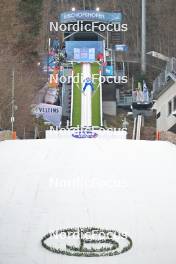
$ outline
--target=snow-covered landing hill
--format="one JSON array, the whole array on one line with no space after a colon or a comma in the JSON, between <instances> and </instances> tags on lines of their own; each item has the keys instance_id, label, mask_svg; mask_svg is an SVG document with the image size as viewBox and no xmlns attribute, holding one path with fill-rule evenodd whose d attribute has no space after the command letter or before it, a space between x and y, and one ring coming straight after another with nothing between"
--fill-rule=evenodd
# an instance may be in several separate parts
<instances>
[{"instance_id":1,"label":"snow-covered landing hill","mask_svg":"<svg viewBox=\"0 0 176 264\"><path fill-rule=\"evenodd\" d=\"M0 143L0 264L104 264L176 264L175 238L176 230L176 176L175 170L176 158L176 146L165 142L131 141L126 140L122 141L111 138L81 139L65 138L60 139L44 140L5 141ZM118 256L110 257L91 258L62 256L52 253L42 247L40 241L45 234L52 230L57 230L61 228L79 227L90 226L114 229L125 233L130 236L133 242L132 250Z\"/></svg>"}]
</instances>

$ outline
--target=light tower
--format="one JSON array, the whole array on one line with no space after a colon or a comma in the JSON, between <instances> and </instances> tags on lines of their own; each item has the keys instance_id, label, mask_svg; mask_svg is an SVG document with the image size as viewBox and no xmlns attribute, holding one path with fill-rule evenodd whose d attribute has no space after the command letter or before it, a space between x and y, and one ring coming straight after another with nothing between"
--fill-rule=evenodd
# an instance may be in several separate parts
<instances>
[{"instance_id":1,"label":"light tower","mask_svg":"<svg viewBox=\"0 0 176 264\"><path fill-rule=\"evenodd\" d=\"M86 0L83 0L83 9L86 10L85 1Z\"/></svg>"},{"instance_id":2,"label":"light tower","mask_svg":"<svg viewBox=\"0 0 176 264\"><path fill-rule=\"evenodd\" d=\"M146 72L146 0L142 0L142 19L141 36L141 71L144 75Z\"/></svg>"}]
</instances>

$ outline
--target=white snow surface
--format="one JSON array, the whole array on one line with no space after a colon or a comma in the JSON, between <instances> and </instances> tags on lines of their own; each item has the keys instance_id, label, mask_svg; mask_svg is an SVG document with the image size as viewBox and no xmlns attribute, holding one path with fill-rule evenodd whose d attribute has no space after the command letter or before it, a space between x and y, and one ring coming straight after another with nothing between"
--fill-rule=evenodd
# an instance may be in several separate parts
<instances>
[{"instance_id":1,"label":"white snow surface","mask_svg":"<svg viewBox=\"0 0 176 264\"><path fill-rule=\"evenodd\" d=\"M176 172L176 146L166 142L118 140L114 138L76 139L68 137L59 139L41 140L5 141L0 143L0 264L118 264L176 264L176 259ZM62 256L48 251L42 247L40 241L45 234L52 230L79 226L83 227L90 226L114 229L129 235L133 241L133 246L131 250L118 256L110 257L91 258Z\"/></svg>"}]
</instances>

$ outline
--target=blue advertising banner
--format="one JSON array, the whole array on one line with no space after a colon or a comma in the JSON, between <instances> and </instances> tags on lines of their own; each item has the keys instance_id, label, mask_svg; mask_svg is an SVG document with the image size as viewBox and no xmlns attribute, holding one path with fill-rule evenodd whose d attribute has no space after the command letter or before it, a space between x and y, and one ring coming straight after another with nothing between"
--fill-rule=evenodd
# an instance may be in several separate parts
<instances>
[{"instance_id":1,"label":"blue advertising banner","mask_svg":"<svg viewBox=\"0 0 176 264\"><path fill-rule=\"evenodd\" d=\"M62 13L61 12L60 18L60 22L63 23L73 22L80 21L91 21L109 23L113 22L116 23L121 23L123 17L122 12L115 12L117 13L111 12L103 12L92 10L85 10L81 11L81 10L79 11L70 11Z\"/></svg>"},{"instance_id":2,"label":"blue advertising banner","mask_svg":"<svg viewBox=\"0 0 176 264\"><path fill-rule=\"evenodd\" d=\"M103 53L103 41L66 41L65 43L66 47L67 59L68 61L87 62L91 62L95 61L97 56L99 53Z\"/></svg>"},{"instance_id":3,"label":"blue advertising banner","mask_svg":"<svg viewBox=\"0 0 176 264\"><path fill-rule=\"evenodd\" d=\"M116 45L114 46L115 50L115 51L124 52L128 52L128 46L124 44L120 44L122 45Z\"/></svg>"},{"instance_id":4,"label":"blue advertising banner","mask_svg":"<svg viewBox=\"0 0 176 264\"><path fill-rule=\"evenodd\" d=\"M105 76L113 76L113 66L105 66L103 67L103 71L102 75Z\"/></svg>"}]
</instances>

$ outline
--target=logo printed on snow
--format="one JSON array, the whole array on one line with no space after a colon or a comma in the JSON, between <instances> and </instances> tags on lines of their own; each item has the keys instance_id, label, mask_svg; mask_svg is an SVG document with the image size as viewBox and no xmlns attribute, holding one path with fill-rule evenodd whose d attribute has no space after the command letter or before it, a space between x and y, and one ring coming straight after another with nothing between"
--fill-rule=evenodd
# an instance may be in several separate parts
<instances>
[{"instance_id":1,"label":"logo printed on snow","mask_svg":"<svg viewBox=\"0 0 176 264\"><path fill-rule=\"evenodd\" d=\"M92 131L88 130L87 131L85 130L79 130L81 131L77 131L72 134L72 137L81 139L86 138L95 138L99 135L98 134Z\"/></svg>"},{"instance_id":2,"label":"logo printed on snow","mask_svg":"<svg viewBox=\"0 0 176 264\"><path fill-rule=\"evenodd\" d=\"M70 256L85 257L94 257L113 256L117 255L122 254L128 251L132 248L132 241L130 237L117 231L113 230L109 230L97 228L91 227L93 228L70 228L56 231L46 234L41 241L43 247L48 250L54 253Z\"/></svg>"}]
</instances>

